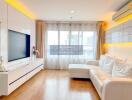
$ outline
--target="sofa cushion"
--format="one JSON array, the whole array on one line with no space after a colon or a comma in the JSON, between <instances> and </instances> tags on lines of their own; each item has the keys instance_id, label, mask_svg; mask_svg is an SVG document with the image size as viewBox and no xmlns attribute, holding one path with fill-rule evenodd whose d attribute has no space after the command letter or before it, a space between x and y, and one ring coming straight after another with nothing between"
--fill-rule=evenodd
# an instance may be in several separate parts
<instances>
[{"instance_id":1,"label":"sofa cushion","mask_svg":"<svg viewBox=\"0 0 132 100\"><path fill-rule=\"evenodd\" d=\"M106 56L106 58L104 62L104 66L102 68L105 72L111 75L112 73L112 71L115 60L114 58L110 56Z\"/></svg>"},{"instance_id":2,"label":"sofa cushion","mask_svg":"<svg viewBox=\"0 0 132 100\"><path fill-rule=\"evenodd\" d=\"M92 81L100 96L101 96L101 95L103 84L104 81L111 77L110 75L106 73L98 67L99 68L94 69L96 68L90 70L89 74L90 74L91 81Z\"/></svg>"},{"instance_id":3,"label":"sofa cushion","mask_svg":"<svg viewBox=\"0 0 132 100\"><path fill-rule=\"evenodd\" d=\"M97 60L89 60L88 62L87 60L87 65L90 65L99 66L99 61Z\"/></svg>"},{"instance_id":4,"label":"sofa cushion","mask_svg":"<svg viewBox=\"0 0 132 100\"><path fill-rule=\"evenodd\" d=\"M109 55L101 55L100 62L99 60L99 65L103 71L104 70L106 73L111 74L112 74L113 64L114 66L114 59L115 61L114 57L113 57Z\"/></svg>"},{"instance_id":5,"label":"sofa cushion","mask_svg":"<svg viewBox=\"0 0 132 100\"><path fill-rule=\"evenodd\" d=\"M115 57L116 62L126 62L128 60L120 57L119 57Z\"/></svg>"},{"instance_id":6,"label":"sofa cushion","mask_svg":"<svg viewBox=\"0 0 132 100\"><path fill-rule=\"evenodd\" d=\"M89 78L89 71L91 68L95 68L98 66L84 64L69 64L69 69L70 77L75 78Z\"/></svg>"},{"instance_id":7,"label":"sofa cushion","mask_svg":"<svg viewBox=\"0 0 132 100\"><path fill-rule=\"evenodd\" d=\"M99 62L99 66L102 68L104 65L105 59L106 61L106 56L105 55L101 55L100 58Z\"/></svg>"},{"instance_id":8,"label":"sofa cushion","mask_svg":"<svg viewBox=\"0 0 132 100\"><path fill-rule=\"evenodd\" d=\"M123 62L119 61L115 61L115 62L112 72L112 76L115 77L119 77L132 78L132 63L129 63L125 61Z\"/></svg>"}]
</instances>

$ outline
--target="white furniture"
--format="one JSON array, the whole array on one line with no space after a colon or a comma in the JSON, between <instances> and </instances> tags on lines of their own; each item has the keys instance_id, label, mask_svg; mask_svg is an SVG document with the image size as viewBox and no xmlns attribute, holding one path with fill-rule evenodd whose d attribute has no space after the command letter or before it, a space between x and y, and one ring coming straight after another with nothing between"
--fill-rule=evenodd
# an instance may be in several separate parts
<instances>
[{"instance_id":1,"label":"white furniture","mask_svg":"<svg viewBox=\"0 0 132 100\"><path fill-rule=\"evenodd\" d=\"M3 61L3 65L5 68L7 72L0 72L0 96L3 95L7 95L14 91L15 89L21 85L26 81L29 79L43 68L43 60L37 59L34 60L34 58L32 54L32 47L35 46L36 42L35 41L35 21L29 18L18 11L6 3L5 0L0 0L0 56L2 56ZM31 41L30 47L31 53L31 57L23 59L12 61L14 62L8 62L8 29L23 33L29 34L31 37Z\"/></svg>"},{"instance_id":2,"label":"white furniture","mask_svg":"<svg viewBox=\"0 0 132 100\"><path fill-rule=\"evenodd\" d=\"M36 46L35 33L35 21L31 19L30 19L26 16L20 12L18 11L14 8L9 5L5 2L7 0L0 0L0 57L1 55L4 62L3 63L4 65L8 65L9 64L8 59L8 29L23 33L29 34L30 36L31 41L30 42L31 49L32 51L32 47L35 46Z\"/></svg>"},{"instance_id":3,"label":"white furniture","mask_svg":"<svg viewBox=\"0 0 132 100\"><path fill-rule=\"evenodd\" d=\"M102 100L132 100L132 79L128 78L125 78L113 77L109 74L107 73L103 70L102 69L99 65L99 63L97 66L97 61L91 61L90 60L89 65L85 64L70 64L69 66L69 70L71 78L87 78L91 79L91 80L95 87L101 99ZM93 65L90 65L91 64Z\"/></svg>"},{"instance_id":4,"label":"white furniture","mask_svg":"<svg viewBox=\"0 0 132 100\"><path fill-rule=\"evenodd\" d=\"M70 77L73 78L90 78L89 75L89 70L91 66L84 64L70 64L69 67Z\"/></svg>"},{"instance_id":5,"label":"white furniture","mask_svg":"<svg viewBox=\"0 0 132 100\"><path fill-rule=\"evenodd\" d=\"M44 68L43 60L39 59L40 60L36 60L36 61L20 67L12 70L10 70L7 72L0 72L0 96L3 95L8 95L21 85L28 80L42 69Z\"/></svg>"}]
</instances>

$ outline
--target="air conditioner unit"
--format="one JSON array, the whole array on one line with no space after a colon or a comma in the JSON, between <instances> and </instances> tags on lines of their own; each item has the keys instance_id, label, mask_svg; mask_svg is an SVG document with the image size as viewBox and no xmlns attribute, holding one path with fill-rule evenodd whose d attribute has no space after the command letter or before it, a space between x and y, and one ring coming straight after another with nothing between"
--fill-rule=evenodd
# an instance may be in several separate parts
<instances>
[{"instance_id":1,"label":"air conditioner unit","mask_svg":"<svg viewBox=\"0 0 132 100\"><path fill-rule=\"evenodd\" d=\"M118 11L116 12L118 13L114 14L112 19L115 21L116 21L122 18L132 14L132 1L130 2L123 7Z\"/></svg>"}]
</instances>

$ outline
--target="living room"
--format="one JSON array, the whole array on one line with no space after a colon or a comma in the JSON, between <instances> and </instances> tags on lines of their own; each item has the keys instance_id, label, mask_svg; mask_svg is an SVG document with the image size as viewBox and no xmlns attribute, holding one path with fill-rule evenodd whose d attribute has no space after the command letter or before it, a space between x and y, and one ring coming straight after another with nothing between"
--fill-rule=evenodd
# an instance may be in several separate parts
<instances>
[{"instance_id":1,"label":"living room","mask_svg":"<svg viewBox=\"0 0 132 100\"><path fill-rule=\"evenodd\" d=\"M132 15L132 0L77 0L16 0L0 0L0 100L132 100L132 62Z\"/></svg>"}]
</instances>

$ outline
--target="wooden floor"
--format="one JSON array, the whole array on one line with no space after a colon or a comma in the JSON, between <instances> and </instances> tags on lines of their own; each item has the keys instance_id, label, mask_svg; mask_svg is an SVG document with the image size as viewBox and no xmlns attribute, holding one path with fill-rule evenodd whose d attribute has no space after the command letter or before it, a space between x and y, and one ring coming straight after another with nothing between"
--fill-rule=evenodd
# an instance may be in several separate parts
<instances>
[{"instance_id":1,"label":"wooden floor","mask_svg":"<svg viewBox=\"0 0 132 100\"><path fill-rule=\"evenodd\" d=\"M9 96L1 97L0 96L0 100L100 100L98 95L95 89L90 81L91 80L80 80L74 79L74 80L69 78L69 74L68 71L64 71L50 70L45 70L38 73L38 74L24 84L16 90L11 94Z\"/></svg>"}]
</instances>

